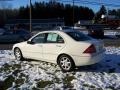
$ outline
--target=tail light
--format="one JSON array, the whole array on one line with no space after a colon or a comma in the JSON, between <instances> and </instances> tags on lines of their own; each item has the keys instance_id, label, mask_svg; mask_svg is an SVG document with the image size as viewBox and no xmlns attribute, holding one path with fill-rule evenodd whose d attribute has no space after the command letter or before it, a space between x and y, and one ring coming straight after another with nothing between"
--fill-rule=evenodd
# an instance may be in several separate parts
<instances>
[{"instance_id":1,"label":"tail light","mask_svg":"<svg viewBox=\"0 0 120 90\"><path fill-rule=\"evenodd\" d=\"M96 49L94 45L93 44L89 46L83 53L95 53L96 51Z\"/></svg>"}]
</instances>

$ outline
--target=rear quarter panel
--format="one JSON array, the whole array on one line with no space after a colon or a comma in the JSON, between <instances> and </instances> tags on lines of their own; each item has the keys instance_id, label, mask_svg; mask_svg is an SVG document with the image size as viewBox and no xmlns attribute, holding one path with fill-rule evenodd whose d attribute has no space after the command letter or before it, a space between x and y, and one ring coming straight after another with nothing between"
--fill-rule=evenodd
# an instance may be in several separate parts
<instances>
[{"instance_id":1,"label":"rear quarter panel","mask_svg":"<svg viewBox=\"0 0 120 90\"><path fill-rule=\"evenodd\" d=\"M62 49L62 51L60 52L62 52L69 55L76 56L85 56L90 54L83 54L83 53L91 44L87 42L83 41L78 41L80 42L74 42L68 43L64 49Z\"/></svg>"}]
</instances>

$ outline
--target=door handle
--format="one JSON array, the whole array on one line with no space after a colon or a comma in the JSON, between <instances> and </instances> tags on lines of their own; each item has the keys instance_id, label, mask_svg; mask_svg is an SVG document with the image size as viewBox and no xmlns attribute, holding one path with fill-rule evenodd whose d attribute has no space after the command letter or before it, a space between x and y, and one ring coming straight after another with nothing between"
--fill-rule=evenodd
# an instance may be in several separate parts
<instances>
[{"instance_id":1,"label":"door handle","mask_svg":"<svg viewBox=\"0 0 120 90\"><path fill-rule=\"evenodd\" d=\"M57 47L61 47L61 45L56 45Z\"/></svg>"}]
</instances>

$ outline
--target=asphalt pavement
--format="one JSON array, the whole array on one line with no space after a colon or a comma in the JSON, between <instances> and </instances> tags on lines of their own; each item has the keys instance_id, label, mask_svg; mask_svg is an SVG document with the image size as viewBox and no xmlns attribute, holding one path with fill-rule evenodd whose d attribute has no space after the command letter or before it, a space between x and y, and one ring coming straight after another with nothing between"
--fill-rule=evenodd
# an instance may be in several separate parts
<instances>
[{"instance_id":1,"label":"asphalt pavement","mask_svg":"<svg viewBox=\"0 0 120 90\"><path fill-rule=\"evenodd\" d=\"M0 44L0 50L12 50L12 48L13 44Z\"/></svg>"}]
</instances>

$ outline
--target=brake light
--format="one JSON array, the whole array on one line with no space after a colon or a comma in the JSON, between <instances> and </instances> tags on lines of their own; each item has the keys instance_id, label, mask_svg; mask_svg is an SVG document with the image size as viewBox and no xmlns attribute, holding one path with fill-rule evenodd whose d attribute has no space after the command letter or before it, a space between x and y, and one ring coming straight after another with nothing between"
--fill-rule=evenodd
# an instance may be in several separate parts
<instances>
[{"instance_id":1,"label":"brake light","mask_svg":"<svg viewBox=\"0 0 120 90\"><path fill-rule=\"evenodd\" d=\"M93 44L89 46L83 53L95 53L96 51L96 49L94 45Z\"/></svg>"}]
</instances>

